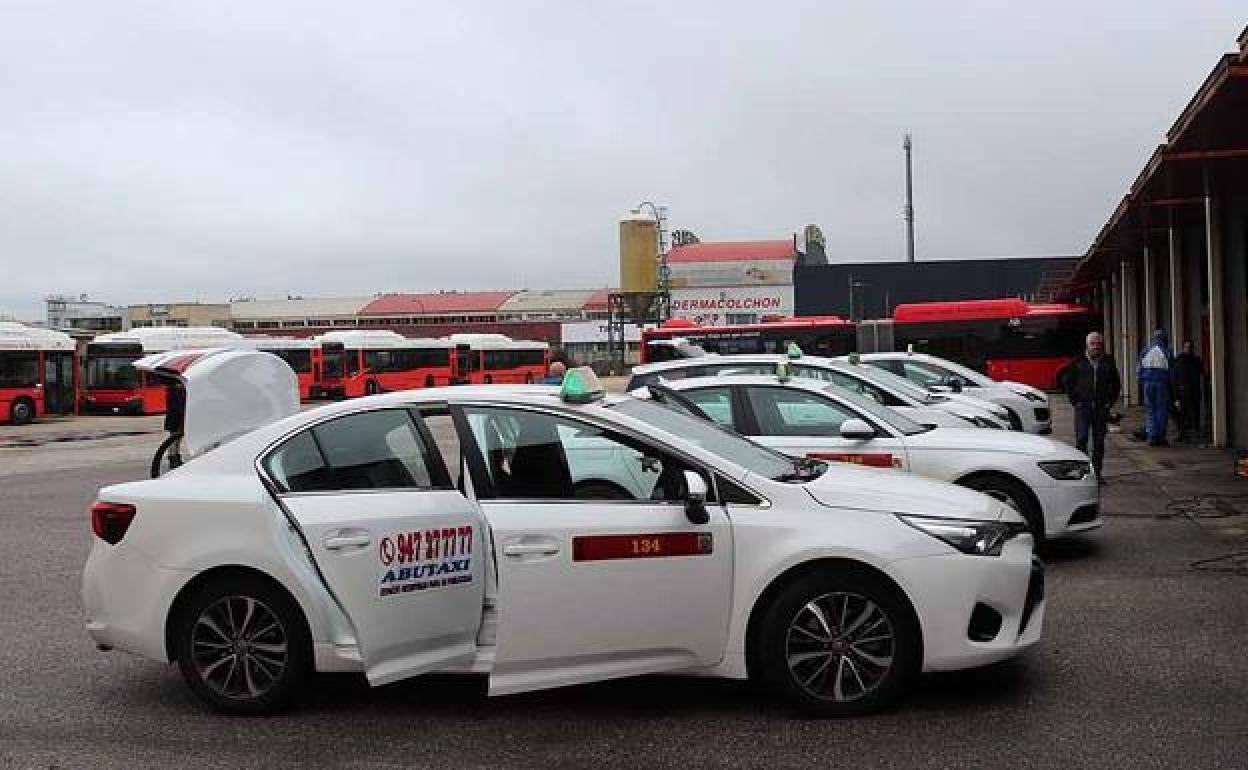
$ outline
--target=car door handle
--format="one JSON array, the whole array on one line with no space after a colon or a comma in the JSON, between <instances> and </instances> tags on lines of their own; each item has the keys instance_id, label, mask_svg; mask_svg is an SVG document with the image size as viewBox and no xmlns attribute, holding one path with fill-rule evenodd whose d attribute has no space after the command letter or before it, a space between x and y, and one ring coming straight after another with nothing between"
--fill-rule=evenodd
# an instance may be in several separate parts
<instances>
[{"instance_id":1,"label":"car door handle","mask_svg":"<svg viewBox=\"0 0 1248 770\"><path fill-rule=\"evenodd\" d=\"M371 537L367 534L358 534L356 535L343 535L327 537L324 541L324 545L327 550L342 550L350 548L360 548L368 546L371 542Z\"/></svg>"},{"instance_id":2,"label":"car door handle","mask_svg":"<svg viewBox=\"0 0 1248 770\"><path fill-rule=\"evenodd\" d=\"M515 543L504 546L503 553L508 556L549 555L557 554L560 550L558 546L552 543Z\"/></svg>"}]
</instances>

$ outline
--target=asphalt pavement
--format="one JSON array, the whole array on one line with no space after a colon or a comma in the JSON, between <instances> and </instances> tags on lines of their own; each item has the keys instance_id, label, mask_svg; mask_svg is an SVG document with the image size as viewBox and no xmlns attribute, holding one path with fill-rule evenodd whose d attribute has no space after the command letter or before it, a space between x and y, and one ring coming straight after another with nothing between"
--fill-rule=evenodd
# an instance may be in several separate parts
<instances>
[{"instance_id":1,"label":"asphalt pavement","mask_svg":"<svg viewBox=\"0 0 1248 770\"><path fill-rule=\"evenodd\" d=\"M1019 660L977 671L924 677L915 695L891 713L850 720L822 721L798 718L743 683L670 677L651 677L493 699L483 698L480 680L464 677L426 677L374 690L352 675L321 676L298 710L274 718L229 718L210 713L184 688L176 667L96 650L84 632L79 575L91 538L87 509L99 485L144 477L159 421L104 417L102 423L0 428L0 759L2 767L544 767L1004 767L1225 768L1248 767L1248 576L1219 570L1233 563L1220 557L1248 549L1248 518L1221 497L1202 506L1166 507L1171 498L1200 493L1245 494L1248 482L1232 477L1228 453L1209 450L1152 450L1112 437L1104 506L1110 517L1100 533L1048 547L1048 608L1043 641ZM1070 419L1058 408L1059 431ZM43 436L25 447L21 437Z\"/></svg>"}]
</instances>

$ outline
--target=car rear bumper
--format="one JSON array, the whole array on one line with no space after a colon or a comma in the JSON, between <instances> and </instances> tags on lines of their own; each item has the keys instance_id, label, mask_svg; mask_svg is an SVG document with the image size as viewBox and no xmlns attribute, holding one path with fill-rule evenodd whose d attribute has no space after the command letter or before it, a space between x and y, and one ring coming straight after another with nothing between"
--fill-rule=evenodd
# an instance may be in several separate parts
<instances>
[{"instance_id":1,"label":"car rear bumper","mask_svg":"<svg viewBox=\"0 0 1248 770\"><path fill-rule=\"evenodd\" d=\"M115 648L160 661L168 661L170 657L165 644L165 624L168 612L177 593L191 577L192 573L160 567L135 548L126 549L125 540L113 547L95 538L83 573L82 596L88 635L102 648Z\"/></svg>"},{"instance_id":2,"label":"car rear bumper","mask_svg":"<svg viewBox=\"0 0 1248 770\"><path fill-rule=\"evenodd\" d=\"M924 636L924 671L950 671L986 665L1016 656L1035 644L1041 637L1045 609L1043 568L1034 556L1031 536L1023 535L1008 542L1000 557L962 555L958 553L904 560L891 565L914 604Z\"/></svg>"}]
</instances>

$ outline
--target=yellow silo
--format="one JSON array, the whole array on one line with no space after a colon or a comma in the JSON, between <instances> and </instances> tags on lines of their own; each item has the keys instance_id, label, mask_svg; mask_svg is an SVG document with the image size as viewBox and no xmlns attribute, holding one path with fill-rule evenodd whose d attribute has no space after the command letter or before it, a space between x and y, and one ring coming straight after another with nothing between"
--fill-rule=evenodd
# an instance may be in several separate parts
<instances>
[{"instance_id":1,"label":"yellow silo","mask_svg":"<svg viewBox=\"0 0 1248 770\"><path fill-rule=\"evenodd\" d=\"M620 286L622 292L653 292L657 290L658 280L658 272L657 221L637 212L633 212L620 221Z\"/></svg>"}]
</instances>

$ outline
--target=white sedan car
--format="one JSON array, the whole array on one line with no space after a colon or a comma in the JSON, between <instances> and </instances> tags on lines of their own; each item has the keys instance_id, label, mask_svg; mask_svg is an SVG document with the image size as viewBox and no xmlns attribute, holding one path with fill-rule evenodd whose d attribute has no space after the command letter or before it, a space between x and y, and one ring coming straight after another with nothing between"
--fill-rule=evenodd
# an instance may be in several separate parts
<instances>
[{"instance_id":1,"label":"white sedan car","mask_svg":"<svg viewBox=\"0 0 1248 770\"><path fill-rule=\"evenodd\" d=\"M88 632L102 650L115 648L178 664L190 688L214 708L233 713L263 713L288 705L315 671L359 671L375 686L436 670L488 674L490 694L498 695L657 672L758 679L799 708L823 715L858 714L883 707L902 696L918 672L963 669L1015 656L1039 640L1044 614L1043 573L1022 517L1002 502L951 485L840 464L798 462L695 417L647 400L601 394L587 369L570 371L562 389L537 386L467 386L383 394L297 413L294 373L269 353L211 351L143 362L139 367L184 384L186 409L181 446L189 461L157 478L105 487L91 511L95 536L82 579ZM592 483L606 450L646 475L629 483Z\"/></svg>"},{"instance_id":2,"label":"white sedan car","mask_svg":"<svg viewBox=\"0 0 1248 770\"><path fill-rule=\"evenodd\" d=\"M632 393L652 382L718 374L767 374L776 371L777 365L785 365L797 376L827 381L839 387L868 396L920 423L948 427L970 426L999 429L1009 427L1008 412L995 404L959 394L938 394L885 370L817 356L770 354L709 354L701 357L677 359L634 367L626 389Z\"/></svg>"},{"instance_id":3,"label":"white sedan car","mask_svg":"<svg viewBox=\"0 0 1248 770\"><path fill-rule=\"evenodd\" d=\"M862 362L893 372L929 389L946 390L993 402L1007 409L1011 421L1016 429L1035 434L1047 435L1052 432L1051 413L1048 396L1045 392L1026 384L1009 381L996 381L981 373L955 362L927 354L908 352L863 353L859 357Z\"/></svg>"},{"instance_id":4,"label":"white sedan car","mask_svg":"<svg viewBox=\"0 0 1248 770\"><path fill-rule=\"evenodd\" d=\"M1049 438L1016 432L923 426L873 401L814 380L752 375L692 378L652 385L648 390L662 400L664 392L672 394L674 402L759 442L793 456L889 467L972 488L1007 502L1025 516L1038 539L1066 536L1101 526L1098 485L1088 457L1073 447Z\"/></svg>"}]
</instances>

